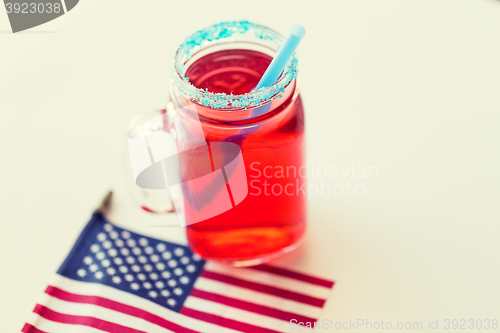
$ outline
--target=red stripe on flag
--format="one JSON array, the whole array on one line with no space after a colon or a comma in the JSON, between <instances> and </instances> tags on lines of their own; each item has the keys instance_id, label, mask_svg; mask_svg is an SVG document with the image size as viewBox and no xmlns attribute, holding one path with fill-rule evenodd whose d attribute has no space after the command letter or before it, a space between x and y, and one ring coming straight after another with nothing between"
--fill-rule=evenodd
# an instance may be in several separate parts
<instances>
[{"instance_id":1,"label":"red stripe on flag","mask_svg":"<svg viewBox=\"0 0 500 333\"><path fill-rule=\"evenodd\" d=\"M40 330L33 326L33 325L26 323L22 329L21 332L26 333L48 333Z\"/></svg>"},{"instance_id":2,"label":"red stripe on flag","mask_svg":"<svg viewBox=\"0 0 500 333\"><path fill-rule=\"evenodd\" d=\"M296 319L297 321L306 323L309 322L314 323L316 320L312 318L273 308L233 298L228 297L213 293L193 288L191 292L190 296L196 297L207 300L230 306L236 308L283 320L285 321L289 321L292 319Z\"/></svg>"},{"instance_id":3,"label":"red stripe on flag","mask_svg":"<svg viewBox=\"0 0 500 333\"><path fill-rule=\"evenodd\" d=\"M138 330L93 317L87 316L82 316L70 315L57 312L39 304L37 304L33 312L48 320L61 323L70 324L81 325L95 328L104 331L109 332L132 333L148 333L143 331Z\"/></svg>"},{"instance_id":4,"label":"red stripe on flag","mask_svg":"<svg viewBox=\"0 0 500 333\"><path fill-rule=\"evenodd\" d=\"M96 305L125 314L146 320L147 321L177 333L197 333L197 331L192 330L171 322L158 316L141 309L121 303L98 296L93 296L74 294L52 286L48 286L45 293L59 299L70 302Z\"/></svg>"},{"instance_id":5,"label":"red stripe on flag","mask_svg":"<svg viewBox=\"0 0 500 333\"><path fill-rule=\"evenodd\" d=\"M223 317L211 314L188 308L183 307L180 312L182 314L186 316L207 322L224 327L236 330L240 332L249 333L280 333L280 332L262 327L244 323Z\"/></svg>"},{"instance_id":6,"label":"red stripe on flag","mask_svg":"<svg viewBox=\"0 0 500 333\"><path fill-rule=\"evenodd\" d=\"M300 273L286 269L267 265L258 265L260 266L248 267L248 268L252 269L266 272L294 279L312 284L329 288L333 288L334 282L320 278Z\"/></svg>"},{"instance_id":7,"label":"red stripe on flag","mask_svg":"<svg viewBox=\"0 0 500 333\"><path fill-rule=\"evenodd\" d=\"M283 298L288 299L310 305L317 307L322 308L326 300L318 298L283 289L258 283L252 282L237 278L225 275L210 271L205 269L201 274L202 277L237 286L256 291L265 293Z\"/></svg>"}]
</instances>

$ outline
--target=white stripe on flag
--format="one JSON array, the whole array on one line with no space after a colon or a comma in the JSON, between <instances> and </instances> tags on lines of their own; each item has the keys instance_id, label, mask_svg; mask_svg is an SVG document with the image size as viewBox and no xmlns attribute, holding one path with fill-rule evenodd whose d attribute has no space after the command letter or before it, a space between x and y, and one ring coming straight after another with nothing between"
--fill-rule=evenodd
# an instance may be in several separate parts
<instances>
[{"instance_id":1,"label":"white stripe on flag","mask_svg":"<svg viewBox=\"0 0 500 333\"><path fill-rule=\"evenodd\" d=\"M201 332L206 333L218 332L223 333L236 333L237 331L225 328L203 321L187 317L179 313L172 311L146 299L140 297L111 287L100 284L76 281L56 274L51 285L59 288L71 293L82 295L97 296L109 299L141 309L169 321L190 329Z\"/></svg>"},{"instance_id":2,"label":"white stripe on flag","mask_svg":"<svg viewBox=\"0 0 500 333\"><path fill-rule=\"evenodd\" d=\"M204 269L207 270L212 271L234 277L248 281L260 283L279 288L293 291L323 299L327 299L330 293L331 288L320 286L290 278L262 271L255 270L250 268L240 268L225 266L211 262L206 262Z\"/></svg>"},{"instance_id":3,"label":"white stripe on flag","mask_svg":"<svg viewBox=\"0 0 500 333\"><path fill-rule=\"evenodd\" d=\"M188 297L185 303L185 307L203 312L212 314L234 320L245 323L270 329L279 331L281 332L290 326L289 322L287 322L269 317L242 310L236 309L236 308L205 300L193 297Z\"/></svg>"},{"instance_id":4,"label":"white stripe on flag","mask_svg":"<svg viewBox=\"0 0 500 333\"><path fill-rule=\"evenodd\" d=\"M116 323L131 328L146 332L171 333L173 332L142 319L98 306L90 304L85 304L63 301L45 294L43 298L39 303L54 311L75 316L89 316L106 321Z\"/></svg>"},{"instance_id":5,"label":"white stripe on flag","mask_svg":"<svg viewBox=\"0 0 500 333\"><path fill-rule=\"evenodd\" d=\"M196 288L204 291L211 292L241 300L290 312L316 319L320 316L322 309L320 308L286 299L236 286L231 285L216 281L199 277L194 286Z\"/></svg>"},{"instance_id":6,"label":"white stripe on flag","mask_svg":"<svg viewBox=\"0 0 500 333\"><path fill-rule=\"evenodd\" d=\"M91 327L79 325L67 324L60 323L51 321L44 318L35 313L32 313L28 321L26 321L37 329L45 332L54 333L102 333L102 331Z\"/></svg>"}]
</instances>

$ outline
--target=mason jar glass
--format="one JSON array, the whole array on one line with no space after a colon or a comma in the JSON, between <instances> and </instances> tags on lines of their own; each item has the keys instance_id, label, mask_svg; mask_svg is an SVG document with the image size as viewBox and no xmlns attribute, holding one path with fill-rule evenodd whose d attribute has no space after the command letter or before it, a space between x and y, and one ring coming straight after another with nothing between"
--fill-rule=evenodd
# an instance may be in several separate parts
<instances>
[{"instance_id":1,"label":"mason jar glass","mask_svg":"<svg viewBox=\"0 0 500 333\"><path fill-rule=\"evenodd\" d=\"M272 59L284 39L282 35L272 29L246 21L220 23L206 28L188 37L177 51L171 76L170 93L167 114L176 110L191 110L195 117L185 116L201 128L211 155L225 143L231 143L239 147L241 168L226 168L223 175L226 186L205 185L184 185L182 189L184 196L182 205L188 242L192 250L204 258L238 266L248 266L265 262L297 247L305 232L306 220L306 182L300 171L304 164L304 114L297 77L297 59L294 54L276 83L268 87L242 94L224 93L219 90L230 89L257 82L267 67L260 61L264 58ZM196 195L201 196L209 203L212 197L216 201L219 194L228 193L230 204L223 212L202 220L197 212L201 206L191 199ZM179 143L192 129L186 120L176 138ZM216 170L212 157L212 171ZM179 167L189 168L181 162ZM204 88L205 84L213 89Z\"/></svg>"}]
</instances>

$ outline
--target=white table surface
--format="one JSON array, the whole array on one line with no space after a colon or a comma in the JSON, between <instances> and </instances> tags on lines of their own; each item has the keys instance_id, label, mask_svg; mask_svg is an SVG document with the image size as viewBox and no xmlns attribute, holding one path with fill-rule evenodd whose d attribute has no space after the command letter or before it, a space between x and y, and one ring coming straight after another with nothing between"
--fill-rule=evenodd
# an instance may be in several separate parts
<instances>
[{"instance_id":1,"label":"white table surface","mask_svg":"<svg viewBox=\"0 0 500 333\"><path fill-rule=\"evenodd\" d=\"M72 11L58 19L22 33L11 34L6 12L0 9L0 140L1 162L0 185L0 247L2 298L0 309L1 332L19 332L52 274L57 270L93 210L108 189L116 190L112 221L148 235L183 241L182 230L160 229L149 226L170 217L148 215L132 204L123 186L121 154L126 125L134 114L164 106L167 99L168 75L174 51L183 38L194 31L221 20L246 19L267 25L286 34L294 23L302 23L308 30L299 51L301 89L307 115L308 162L329 167L377 166L378 178L310 178L310 184L360 183L367 189L364 195L314 195L309 200L309 227L304 247L277 261L275 265L288 265L337 281L322 317L340 322L359 319L397 322L438 320L443 333L443 319L500 319L500 129L500 0L316 1L154 1L110 1L82 0Z\"/></svg>"}]
</instances>

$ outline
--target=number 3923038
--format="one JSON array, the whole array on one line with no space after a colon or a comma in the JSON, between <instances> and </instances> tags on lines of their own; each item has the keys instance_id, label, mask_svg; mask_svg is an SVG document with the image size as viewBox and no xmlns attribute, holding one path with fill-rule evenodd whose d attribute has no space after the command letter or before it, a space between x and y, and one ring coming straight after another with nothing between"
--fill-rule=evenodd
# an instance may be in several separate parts
<instances>
[{"instance_id":1,"label":"number 3923038","mask_svg":"<svg viewBox=\"0 0 500 333\"><path fill-rule=\"evenodd\" d=\"M22 13L26 14L45 13L49 14L52 13L59 13L63 10L60 3L54 3L49 2L45 3L4 3L8 14L13 13Z\"/></svg>"},{"instance_id":2,"label":"number 3923038","mask_svg":"<svg viewBox=\"0 0 500 333\"><path fill-rule=\"evenodd\" d=\"M499 327L498 319L467 319L469 320L463 319L444 319L444 329L472 329L476 330L481 329L498 329Z\"/></svg>"}]
</instances>

